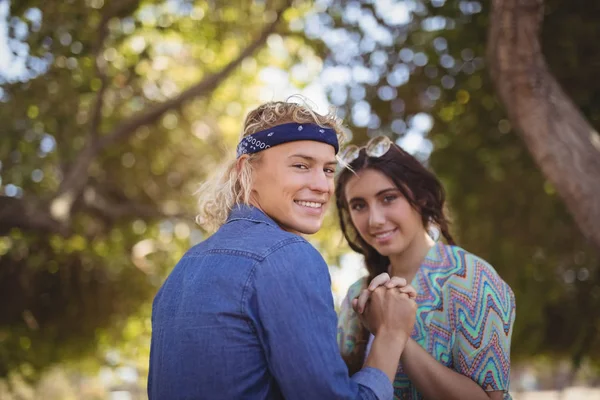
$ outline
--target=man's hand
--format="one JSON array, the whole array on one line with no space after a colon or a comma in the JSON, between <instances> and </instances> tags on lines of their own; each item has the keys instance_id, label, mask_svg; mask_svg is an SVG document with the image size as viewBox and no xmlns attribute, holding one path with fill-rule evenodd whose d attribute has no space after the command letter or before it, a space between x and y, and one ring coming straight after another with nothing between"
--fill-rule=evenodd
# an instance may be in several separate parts
<instances>
[{"instance_id":1,"label":"man's hand","mask_svg":"<svg viewBox=\"0 0 600 400\"><path fill-rule=\"evenodd\" d=\"M403 341L407 341L412 332L416 316L417 305L415 301L409 297L409 294L400 292L393 286L389 289L384 286L376 287L370 294L369 299L369 305L364 312L358 313L357 307L358 301L354 302L353 306L363 324L369 331L375 335L381 333L395 337Z\"/></svg>"},{"instance_id":2,"label":"man's hand","mask_svg":"<svg viewBox=\"0 0 600 400\"><path fill-rule=\"evenodd\" d=\"M382 273L374 278L369 284L368 288L362 290L360 294L357 298L352 300L352 304L353 308L358 314L362 314L371 295L378 287L383 286L388 289L392 289L395 288L401 292L407 294L410 299L415 299L417 294L414 288L410 285L408 285L406 279L399 277L390 277L388 273Z\"/></svg>"}]
</instances>

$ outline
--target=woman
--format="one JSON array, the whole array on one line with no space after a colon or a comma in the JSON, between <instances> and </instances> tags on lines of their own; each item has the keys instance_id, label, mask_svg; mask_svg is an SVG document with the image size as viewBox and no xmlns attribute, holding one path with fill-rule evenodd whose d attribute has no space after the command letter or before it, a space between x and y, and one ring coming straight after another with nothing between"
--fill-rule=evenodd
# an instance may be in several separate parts
<instances>
[{"instance_id":1,"label":"woman","mask_svg":"<svg viewBox=\"0 0 600 400\"><path fill-rule=\"evenodd\" d=\"M209 399L390 399L393 392L392 383L400 357L414 324L416 304L405 292L380 288L372 293L366 322L378 332L371 353L360 371L349 377L336 343L336 316L327 266L319 253L301 236L319 231L333 190L340 124L333 116L322 116L299 104L289 102L270 102L249 113L238 145L236 158L225 165L224 173L207 182L200 190L200 223L218 229L212 236L190 249L173 269L154 299L152 314L152 334L148 391L150 400Z\"/></svg>"},{"instance_id":2,"label":"woman","mask_svg":"<svg viewBox=\"0 0 600 400\"><path fill-rule=\"evenodd\" d=\"M352 285L342 306L338 326L338 344L351 373L361 367L373 338L360 322L366 283L375 276L388 271L391 277L404 277L416 289L418 309L415 327L403 353L394 383L395 399L509 399L510 343L515 311L514 294L488 262L455 245L448 229L448 221L444 211L445 194L439 180L418 161L384 136L372 139L364 148L348 147L340 157L348 167L341 172L336 183L336 201L342 230L351 248L364 255L369 277ZM448 244L437 241L440 231Z\"/></svg>"}]
</instances>

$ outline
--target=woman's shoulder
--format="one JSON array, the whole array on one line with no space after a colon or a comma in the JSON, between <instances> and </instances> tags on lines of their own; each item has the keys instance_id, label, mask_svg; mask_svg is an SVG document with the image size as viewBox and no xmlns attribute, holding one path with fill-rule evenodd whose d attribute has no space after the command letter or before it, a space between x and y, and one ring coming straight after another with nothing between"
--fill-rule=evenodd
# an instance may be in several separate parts
<instances>
[{"instance_id":1,"label":"woman's shoulder","mask_svg":"<svg viewBox=\"0 0 600 400\"><path fill-rule=\"evenodd\" d=\"M497 272L493 266L487 260L456 245L450 245L444 244L444 251L450 265L454 272L454 275L470 275L485 272L495 274L497 275Z\"/></svg>"},{"instance_id":2,"label":"woman's shoulder","mask_svg":"<svg viewBox=\"0 0 600 400\"><path fill-rule=\"evenodd\" d=\"M499 289L510 289L493 266L488 261L481 257L468 251L461 247L454 245L444 245L444 249L447 257L451 264L452 273L450 279L450 283L455 283L459 282L466 289L476 289L477 285L486 282Z\"/></svg>"},{"instance_id":3,"label":"woman's shoulder","mask_svg":"<svg viewBox=\"0 0 600 400\"><path fill-rule=\"evenodd\" d=\"M456 299L487 299L488 305L500 310L504 310L503 313L507 314L507 319L511 318L509 314L513 314L515 307L515 299L513 291L510 287L501 277L492 265L484 259L460 247L447 245L446 250L456 265L450 278L446 281L444 291L447 295Z\"/></svg>"}]
</instances>

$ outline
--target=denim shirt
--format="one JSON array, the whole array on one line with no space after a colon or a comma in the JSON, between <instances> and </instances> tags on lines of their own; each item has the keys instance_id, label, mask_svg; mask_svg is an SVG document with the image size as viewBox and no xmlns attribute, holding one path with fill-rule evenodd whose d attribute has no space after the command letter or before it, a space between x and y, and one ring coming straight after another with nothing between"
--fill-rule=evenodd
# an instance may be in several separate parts
<instances>
[{"instance_id":1,"label":"denim shirt","mask_svg":"<svg viewBox=\"0 0 600 400\"><path fill-rule=\"evenodd\" d=\"M189 250L174 268L154 299L152 315L152 335L148 389L149 400L218 399L286 399L290 400L349 399L393 399L392 383L381 370L367 367L350 377L340 354L336 341L337 323L327 266L320 254L302 237L282 230L275 222L259 210L249 206L238 206L231 213L226 223L211 237Z\"/></svg>"}]
</instances>

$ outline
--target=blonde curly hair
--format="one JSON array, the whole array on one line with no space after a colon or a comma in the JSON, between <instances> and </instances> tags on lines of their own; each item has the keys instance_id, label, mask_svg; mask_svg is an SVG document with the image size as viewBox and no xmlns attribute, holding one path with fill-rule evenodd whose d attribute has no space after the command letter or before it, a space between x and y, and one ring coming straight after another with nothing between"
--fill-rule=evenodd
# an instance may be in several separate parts
<instances>
[{"instance_id":1,"label":"blonde curly hair","mask_svg":"<svg viewBox=\"0 0 600 400\"><path fill-rule=\"evenodd\" d=\"M237 167L237 159L229 160L224 163L215 175L201 185L198 191L199 195L198 203L199 213L196 218L196 222L207 231L214 231L224 224L230 212L236 205L249 203L252 186L252 167L261 156L261 152L242 156L249 159L244 163L238 172ZM340 145L345 142L346 136L342 122L332 109L325 115L317 114L302 96L292 96L302 100L302 104L294 102L289 98L286 102L278 101L264 103L247 114L244 124L244 129L241 135L240 140L246 136L279 125L290 123L313 123L323 127L328 127L336 131Z\"/></svg>"}]
</instances>

